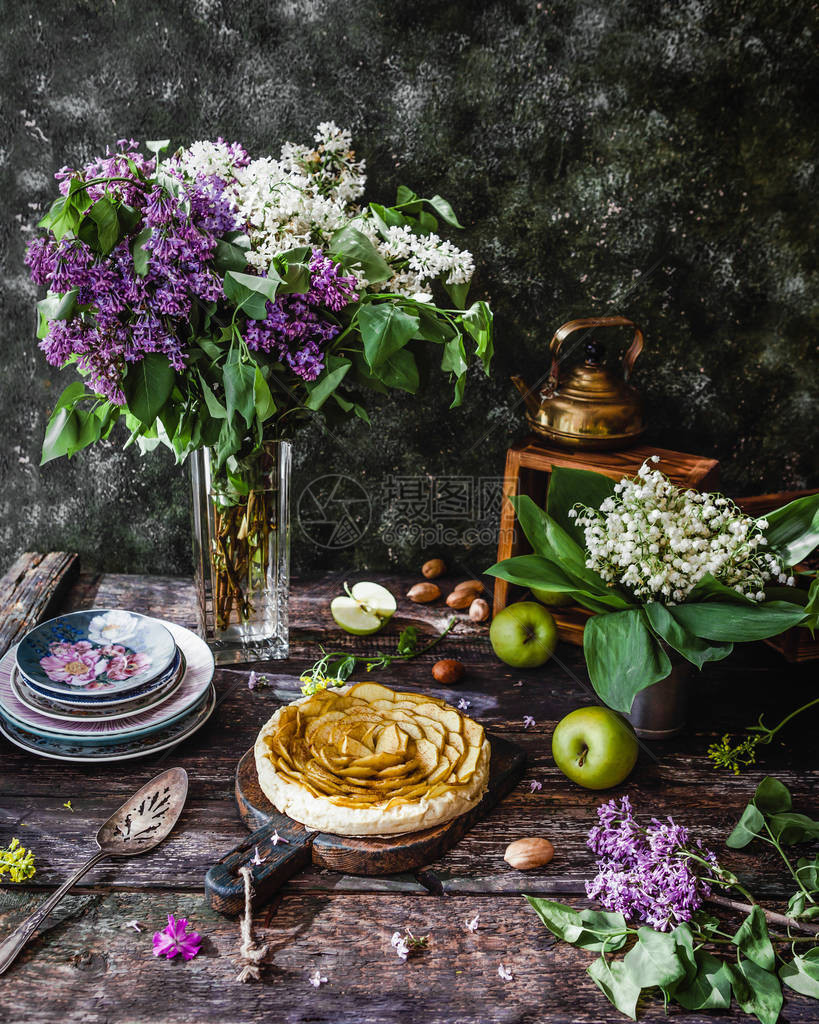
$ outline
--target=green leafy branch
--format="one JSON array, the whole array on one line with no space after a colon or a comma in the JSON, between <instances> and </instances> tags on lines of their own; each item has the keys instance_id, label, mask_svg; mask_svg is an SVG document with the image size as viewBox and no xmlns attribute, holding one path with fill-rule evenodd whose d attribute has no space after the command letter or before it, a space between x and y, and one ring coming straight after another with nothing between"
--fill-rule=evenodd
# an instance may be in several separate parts
<instances>
[{"instance_id":1,"label":"green leafy branch","mask_svg":"<svg viewBox=\"0 0 819 1024\"><path fill-rule=\"evenodd\" d=\"M322 655L307 672L300 677L303 694L309 695L328 687L343 687L351 676L357 665L364 665L368 673L389 666L397 661L409 661L430 651L448 635L457 621L457 617L453 616L442 631L420 648L417 628L413 626L405 627L400 634L394 654L360 654L343 651L327 651L320 645Z\"/></svg>"}]
</instances>

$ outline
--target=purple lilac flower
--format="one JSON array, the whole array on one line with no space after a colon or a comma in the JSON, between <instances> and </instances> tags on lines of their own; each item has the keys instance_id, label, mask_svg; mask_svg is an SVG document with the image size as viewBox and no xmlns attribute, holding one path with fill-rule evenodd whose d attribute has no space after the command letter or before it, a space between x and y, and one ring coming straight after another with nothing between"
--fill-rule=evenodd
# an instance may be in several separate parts
<instances>
[{"instance_id":1,"label":"purple lilac flower","mask_svg":"<svg viewBox=\"0 0 819 1024\"><path fill-rule=\"evenodd\" d=\"M669 817L666 823L654 818L646 829L635 822L628 796L619 802L612 800L598 808L599 823L590 830L587 845L599 857L596 877L585 885L589 897L599 900L606 909L622 913L627 919L643 921L657 930L665 931L690 918L712 891L708 880L697 875L697 863L687 855L691 847L688 830ZM718 865L715 855L697 841L694 852L717 871Z\"/></svg>"},{"instance_id":2,"label":"purple lilac flower","mask_svg":"<svg viewBox=\"0 0 819 1024\"><path fill-rule=\"evenodd\" d=\"M316 248L310 261L311 283L308 294L286 294L267 304L267 317L261 321L248 320L244 338L250 349L263 351L273 354L286 363L297 376L309 381L316 380L324 367L323 347L339 333L339 326L321 317L321 308L336 311L358 298L355 279L341 274L338 265Z\"/></svg>"},{"instance_id":3,"label":"purple lilac flower","mask_svg":"<svg viewBox=\"0 0 819 1024\"><path fill-rule=\"evenodd\" d=\"M171 959L180 953L185 960L190 960L199 953L202 940L201 934L188 930L188 921L184 918L176 919L173 914L168 914L168 926L153 934L153 954L158 957L164 955L167 959Z\"/></svg>"},{"instance_id":4,"label":"purple lilac flower","mask_svg":"<svg viewBox=\"0 0 819 1024\"><path fill-rule=\"evenodd\" d=\"M133 206L153 233L143 246L149 257L146 273L137 273L129 239L123 239L108 255L99 257L82 240L38 238L30 244L25 259L34 281L59 295L78 288L77 302L85 311L69 320L52 321L40 345L51 365L61 366L74 354L79 369L87 374L89 387L115 404L124 404L122 381L127 365L141 360L149 352L165 353L174 368L181 371L185 365L183 338L194 302L214 302L222 296L222 284L210 265L219 235L240 227L225 192L226 183L215 176L181 184L179 196L157 186L146 188L145 180L155 172L155 160L141 157L133 140L119 140L119 151L93 161L80 171L65 167L56 174L62 194L67 194L74 178L115 177L120 180L87 186L92 201L105 195Z\"/></svg>"}]
</instances>

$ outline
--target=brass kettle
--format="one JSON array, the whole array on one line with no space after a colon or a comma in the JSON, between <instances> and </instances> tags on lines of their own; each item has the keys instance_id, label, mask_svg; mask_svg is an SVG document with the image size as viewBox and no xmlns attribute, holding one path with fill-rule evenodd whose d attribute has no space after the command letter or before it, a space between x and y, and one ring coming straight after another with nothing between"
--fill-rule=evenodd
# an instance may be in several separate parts
<instances>
[{"instance_id":1,"label":"brass kettle","mask_svg":"<svg viewBox=\"0 0 819 1024\"><path fill-rule=\"evenodd\" d=\"M640 394L627 383L636 360L643 347L643 333L632 321L620 316L575 319L559 327L551 341L552 365L546 384L537 392L529 388L521 376L512 376L512 381L523 396L526 406L526 420L534 432L551 443L575 450L601 450L627 447L638 439L645 429ZM604 364L602 344L590 337L585 344L585 362L560 376L560 352L565 339L575 331L609 326L629 326L634 328L633 339L623 358L623 375L621 379L610 372Z\"/></svg>"}]
</instances>

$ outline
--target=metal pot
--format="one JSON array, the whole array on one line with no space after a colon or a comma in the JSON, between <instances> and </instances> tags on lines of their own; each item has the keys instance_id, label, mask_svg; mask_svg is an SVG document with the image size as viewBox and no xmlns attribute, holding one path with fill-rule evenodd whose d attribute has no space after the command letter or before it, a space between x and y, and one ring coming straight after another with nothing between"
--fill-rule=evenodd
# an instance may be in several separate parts
<instances>
[{"instance_id":1,"label":"metal pot","mask_svg":"<svg viewBox=\"0 0 819 1024\"><path fill-rule=\"evenodd\" d=\"M662 740L676 735L684 729L686 721L691 664L683 659L676 657L671 659L672 669L668 677L642 690L635 696L630 713L624 715L634 728L637 736L645 739Z\"/></svg>"}]
</instances>

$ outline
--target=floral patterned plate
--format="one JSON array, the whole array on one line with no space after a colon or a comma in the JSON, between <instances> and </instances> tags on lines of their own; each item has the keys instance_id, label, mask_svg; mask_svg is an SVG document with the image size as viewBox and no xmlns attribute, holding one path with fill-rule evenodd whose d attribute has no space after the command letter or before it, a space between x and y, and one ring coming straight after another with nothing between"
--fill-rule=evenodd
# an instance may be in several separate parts
<instances>
[{"instance_id":1,"label":"floral patterned plate","mask_svg":"<svg viewBox=\"0 0 819 1024\"><path fill-rule=\"evenodd\" d=\"M15 665L12 671L10 682L15 697L26 707L52 719L66 721L103 721L126 717L138 713L167 699L178 689L184 675L186 666L184 657L181 652L173 665L173 671L162 677L155 688L150 684L144 688L121 695L114 701L78 703L56 699L39 693L36 688L28 684Z\"/></svg>"},{"instance_id":2,"label":"floral patterned plate","mask_svg":"<svg viewBox=\"0 0 819 1024\"><path fill-rule=\"evenodd\" d=\"M93 745L55 738L43 738L31 736L18 729L12 724L0 719L0 734L16 746L38 756L62 761L81 762L109 762L122 761L150 755L173 746L192 735L208 720L216 705L216 694L212 683L208 695L200 704L177 722L152 735L127 739L117 743Z\"/></svg>"},{"instance_id":3,"label":"floral patterned plate","mask_svg":"<svg viewBox=\"0 0 819 1024\"><path fill-rule=\"evenodd\" d=\"M105 690L108 694L132 690L166 672L176 655L176 646L168 629L155 619L121 609L94 609L71 613L48 621L34 628L20 642L17 652L17 665L27 679L54 694L74 694L81 692Z\"/></svg>"},{"instance_id":4,"label":"floral patterned plate","mask_svg":"<svg viewBox=\"0 0 819 1024\"><path fill-rule=\"evenodd\" d=\"M67 694L53 692L27 678L17 668L17 678L31 691L41 698L70 710L76 708L101 709L111 707L119 707L141 698L148 700L163 688L182 671L183 656L178 650L175 659L170 668L160 676L133 690L111 693L107 689Z\"/></svg>"},{"instance_id":5,"label":"floral patterned plate","mask_svg":"<svg viewBox=\"0 0 819 1024\"><path fill-rule=\"evenodd\" d=\"M36 737L57 738L85 743L99 744L117 742L127 736L145 735L163 728L189 711L205 697L212 680L214 669L213 656L206 643L190 631L175 624L167 623L176 642L185 655L186 671L178 689L166 700L123 718L100 720L73 719L69 721L52 719L48 714L30 709L17 698L13 687L14 651L9 651L0 661L0 717L16 728Z\"/></svg>"}]
</instances>

